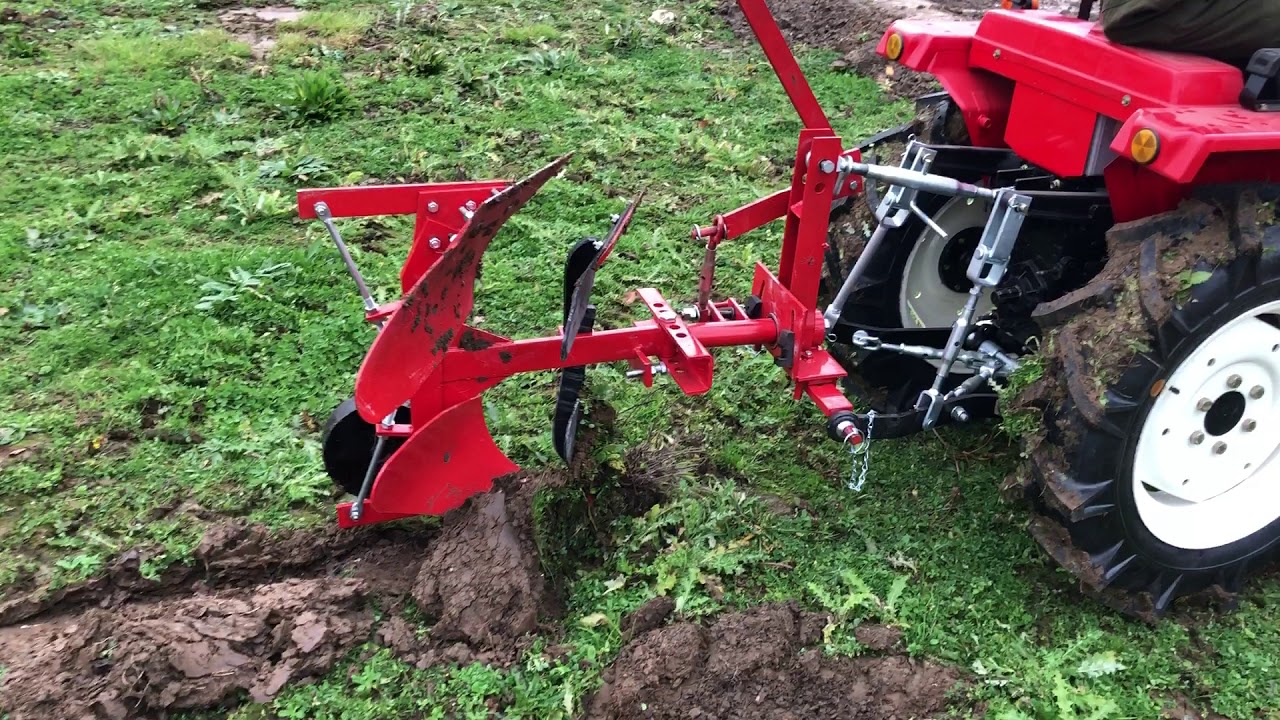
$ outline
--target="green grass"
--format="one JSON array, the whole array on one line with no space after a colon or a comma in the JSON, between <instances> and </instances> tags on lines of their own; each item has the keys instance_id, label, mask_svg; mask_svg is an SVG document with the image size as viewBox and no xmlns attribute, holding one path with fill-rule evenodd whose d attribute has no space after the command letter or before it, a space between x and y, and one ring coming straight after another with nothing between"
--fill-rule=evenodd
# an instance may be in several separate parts
<instances>
[{"instance_id":1,"label":"green grass","mask_svg":"<svg viewBox=\"0 0 1280 720\"><path fill-rule=\"evenodd\" d=\"M348 48L354 46L377 19L377 14L369 10L341 11L309 11L297 19L280 23L280 30L286 32L299 32L320 38L330 45L340 48Z\"/></svg>"},{"instance_id":2,"label":"green grass","mask_svg":"<svg viewBox=\"0 0 1280 720\"><path fill-rule=\"evenodd\" d=\"M653 8L623 1L602 4L445 2L430 21L431 44L448 52L442 67L402 60L425 36L401 7L317 1L292 29L293 44L255 70L244 45L218 30L215 15L177 0L127 0L109 17L102 3L78 0L59 5L84 25L35 31L2 60L0 146L9 170L0 177L0 443L6 446L0 482L0 581L9 591L31 583L61 584L91 575L116 553L142 542L165 549L148 571L188 558L204 525L181 504L283 527L329 523L333 492L319 465L317 427L349 390L371 336L353 289L320 226L293 219L292 191L303 185L518 176L568 150L577 152L569 177L550 183L492 245L476 310L488 330L527 338L558 325L563 252L576 238L602 232L622 202L606 192L649 189L648 200L595 287L603 318L616 324L641 317L623 298L633 286L659 286L672 302L691 302L702 249L687 239L688 227L786 185L799 124L759 51L732 38L707 1L682 5L676 25L661 29L644 21ZM669 504L616 529L617 548L571 582L560 658L533 648L518 667L414 670L384 653L355 654L320 683L291 689L270 707L245 706L234 717L385 717L396 713L483 715L486 698L505 704L511 717L557 717L577 711L620 645L619 618L657 592L673 593L688 618L771 599L793 598L837 616L828 639L832 652L857 652L851 629L866 618L899 624L912 654L949 661L978 674L974 693L998 717L1154 717L1158 698L1179 692L1234 719L1280 715L1280 582L1263 580L1236 614L1150 628L1125 620L1080 596L1063 573L1048 568L1016 513L998 502L997 484L1017 459L991 427L875 444L869 485L860 495L844 489L852 460L824 437L816 409L792 401L769 357L736 348L718 353L716 387L704 398L684 398L665 380L648 392L611 367L592 371L591 393L620 410L612 453L664 431L704 446L713 476L686 478ZM514 377L491 393L493 430L502 449L527 468L553 467L550 375ZM839 131L850 141L901 121L909 109L882 101L873 81L828 70L833 54L806 49L799 57ZM342 224L378 298L391 300L413 221L395 218ZM775 258L781 229L773 227L722 247L719 287L745 296L754 260ZM300 120L297 80L312 70L340 85L352 107L322 108ZM793 517L770 514L754 497L774 493L802 507ZM16 8L32 15L44 6L22 0Z\"/></svg>"}]
</instances>

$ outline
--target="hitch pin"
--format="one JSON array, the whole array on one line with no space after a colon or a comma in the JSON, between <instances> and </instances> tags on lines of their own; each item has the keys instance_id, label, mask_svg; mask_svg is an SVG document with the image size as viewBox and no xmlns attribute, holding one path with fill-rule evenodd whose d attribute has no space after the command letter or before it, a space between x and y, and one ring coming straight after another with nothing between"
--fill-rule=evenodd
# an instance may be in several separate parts
<instances>
[{"instance_id":1,"label":"hitch pin","mask_svg":"<svg viewBox=\"0 0 1280 720\"><path fill-rule=\"evenodd\" d=\"M356 284L363 301L366 312L373 312L378 306L374 300L366 284L347 247L334 223L332 214L327 204L323 202L317 202L313 207L317 216L325 226L330 236L341 255L343 261L349 273ZM380 321L377 326L381 327Z\"/></svg>"},{"instance_id":2,"label":"hitch pin","mask_svg":"<svg viewBox=\"0 0 1280 720\"><path fill-rule=\"evenodd\" d=\"M650 372L654 375L662 374L667 372L667 369L664 363L659 362L655 364L650 368ZM627 371L626 376L627 379L634 379L641 378L646 372L642 369L640 370L631 370Z\"/></svg>"}]
</instances>

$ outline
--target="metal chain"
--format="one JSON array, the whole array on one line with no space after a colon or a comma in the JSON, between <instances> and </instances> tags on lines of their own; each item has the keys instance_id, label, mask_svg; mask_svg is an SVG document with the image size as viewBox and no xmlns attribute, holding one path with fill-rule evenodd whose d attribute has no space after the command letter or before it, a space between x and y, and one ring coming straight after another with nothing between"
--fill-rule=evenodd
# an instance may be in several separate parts
<instances>
[{"instance_id":1,"label":"metal chain","mask_svg":"<svg viewBox=\"0 0 1280 720\"><path fill-rule=\"evenodd\" d=\"M867 430L863 437L863 441L859 444L851 447L850 451L853 458L853 463L849 482L847 488L855 492L861 492L866 480L870 466L870 447L876 414L872 409L868 414Z\"/></svg>"}]
</instances>

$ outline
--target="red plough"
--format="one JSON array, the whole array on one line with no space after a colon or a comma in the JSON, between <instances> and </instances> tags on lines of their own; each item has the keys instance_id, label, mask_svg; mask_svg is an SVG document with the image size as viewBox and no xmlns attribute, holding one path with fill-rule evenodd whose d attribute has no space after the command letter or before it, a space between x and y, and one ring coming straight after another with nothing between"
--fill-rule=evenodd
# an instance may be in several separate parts
<instances>
[{"instance_id":1,"label":"red plough","mask_svg":"<svg viewBox=\"0 0 1280 720\"><path fill-rule=\"evenodd\" d=\"M852 417L853 406L837 386L845 371L823 347L825 331L817 299L832 202L858 191L859 179L837 171L837 163L861 160L857 149L846 151L830 126L766 7L760 1L744 0L741 5L806 126L800 136L791 188L716 217L712 227L695 229L695 237L708 243L696 313L680 313L656 288L637 291L653 317L626 329L591 331L594 309L587 304L593 274L603 264L636 207L634 202L605 243L580 243L567 264L566 324L556 336L514 341L467 325L480 258L504 223L571 160L565 155L518 182L449 183L304 190L298 194L300 216L324 218L343 248L329 218L415 213L414 241L401 275L404 299L380 307L366 300L367 318L381 328L358 374L354 408L377 436L367 473L350 456L329 463L357 499L338 508L338 520L344 527L424 514L439 515L491 487L491 480L519 469L494 444L483 417L480 394L514 374L544 370L565 370L556 415L556 447L568 460L578 417L577 398L584 366L624 361L651 387L654 373L666 373L685 394L698 395L711 389L714 371L713 348L746 345L767 348L792 380L795 399L807 395L829 419L832 436L855 446L862 439ZM711 300L717 245L783 217L786 221L780 261L776 270L757 264L749 302ZM332 424L354 434L347 453L360 444L355 417L335 418ZM397 410L408 406L408 422L397 422ZM349 262L367 299L362 279Z\"/></svg>"},{"instance_id":2,"label":"red plough","mask_svg":"<svg viewBox=\"0 0 1280 720\"><path fill-rule=\"evenodd\" d=\"M1026 442L1019 474L1037 541L1088 588L1134 609L1164 612L1179 595L1232 593L1280 542L1280 247L1276 159L1280 143L1280 48L1259 48L1245 70L1209 58L1116 46L1090 19L1093 2L1085 0L1074 17L1028 9L993 10L978 21L902 21L889 26L877 50L889 61L935 76L945 91L922 99L928 117L847 149L817 102L763 0L737 1L802 122L790 187L717 217L692 234L706 249L693 306L678 309L655 288L638 290L651 317L624 329L596 330L590 294L595 278L636 211L636 197L602 241L587 237L571 248L565 267L564 323L556 336L512 341L467 325L480 258L501 226L570 161L562 157L522 180L300 191L299 212L325 222L364 298L367 318L381 329L357 377L355 397L335 410L324 435L326 469L356 500L338 507L339 524L349 526L450 510L517 468L496 446L484 422L481 393L517 373L560 370L552 439L561 458L572 459L587 366L625 361L647 387L662 372L689 396L712 388L715 348L749 345L766 349L790 381L794 398L808 397L828 419L829 437L850 447L995 415L999 388L1023 388L1012 401ZM379 307L370 297L332 218L393 213L416 215L414 242L401 274L403 300ZM749 295L716 300L715 273L718 246L781 218L785 224L777 265L757 264ZM842 259L828 232L856 195L867 199L876 225L853 258ZM886 140L904 146L898 166L863 162L864 149ZM818 304L824 265L840 287L823 309ZM858 413L840 389L847 384L866 390Z\"/></svg>"}]
</instances>

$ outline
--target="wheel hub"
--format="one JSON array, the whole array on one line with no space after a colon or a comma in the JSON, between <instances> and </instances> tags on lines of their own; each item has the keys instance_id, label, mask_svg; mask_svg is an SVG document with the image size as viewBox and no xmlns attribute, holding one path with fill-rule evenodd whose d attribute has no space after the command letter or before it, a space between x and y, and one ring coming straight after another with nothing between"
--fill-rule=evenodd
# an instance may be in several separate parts
<instances>
[{"instance_id":1,"label":"wheel hub","mask_svg":"<svg viewBox=\"0 0 1280 720\"><path fill-rule=\"evenodd\" d=\"M983 230L982 226L968 227L952 235L942 250L938 265L938 278L942 285L957 294L967 294L973 283L967 276L967 271L970 260L980 241Z\"/></svg>"},{"instance_id":2,"label":"wheel hub","mask_svg":"<svg viewBox=\"0 0 1280 720\"><path fill-rule=\"evenodd\" d=\"M949 234L946 239L926 227L919 235L906 261L899 292L899 309L901 324L903 328L950 327L966 301L972 284L966 276L969 259L978 243L991 211L990 202L960 198L955 198L945 203L934 216L934 221ZM978 316L991 312L993 305L989 293L983 296L978 308Z\"/></svg>"},{"instance_id":3,"label":"wheel hub","mask_svg":"<svg viewBox=\"0 0 1280 720\"><path fill-rule=\"evenodd\" d=\"M1244 416L1248 402L1243 394L1235 390L1221 394L1212 404L1204 417L1204 429L1211 436L1220 437L1229 433L1239 425Z\"/></svg>"},{"instance_id":4,"label":"wheel hub","mask_svg":"<svg viewBox=\"0 0 1280 720\"><path fill-rule=\"evenodd\" d=\"M1153 389L1156 398L1141 431L1134 459L1135 496L1142 518L1152 532L1166 542L1185 548L1217 547L1256 531L1280 516L1280 484L1275 477L1280 438L1280 331L1274 321L1280 302L1273 302L1237 316L1201 343L1170 375L1163 385Z\"/></svg>"}]
</instances>

